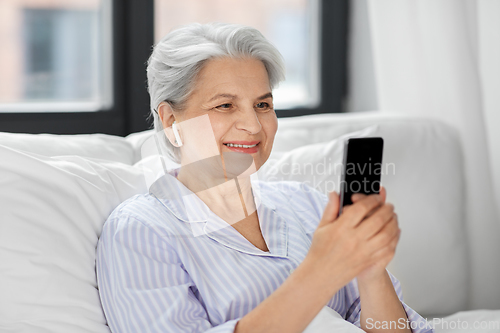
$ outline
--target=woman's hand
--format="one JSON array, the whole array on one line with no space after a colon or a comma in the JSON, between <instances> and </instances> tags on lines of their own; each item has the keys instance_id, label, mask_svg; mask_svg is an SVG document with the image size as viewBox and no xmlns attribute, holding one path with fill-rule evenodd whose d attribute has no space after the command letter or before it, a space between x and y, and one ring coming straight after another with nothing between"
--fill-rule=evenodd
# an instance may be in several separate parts
<instances>
[{"instance_id":1,"label":"woman's hand","mask_svg":"<svg viewBox=\"0 0 500 333\"><path fill-rule=\"evenodd\" d=\"M381 194L356 197L353 204L345 207L341 216L337 218L339 207L339 195L334 192L330 193L329 201L325 208L322 218L313 236L311 247L304 260L276 291L238 322L235 332L302 332L335 293L357 276L361 275L370 279L386 266L393 254L395 231L399 230L393 211L394 206L385 203L385 190L381 189ZM406 316L392 285L390 279L387 275L385 279L376 279L360 285L360 296L363 309L361 313L364 325L367 316L384 320L397 320ZM377 311L379 304L383 304L383 312Z\"/></svg>"},{"instance_id":2,"label":"woman's hand","mask_svg":"<svg viewBox=\"0 0 500 333\"><path fill-rule=\"evenodd\" d=\"M314 263L320 273L324 275L325 279L336 280L335 286L344 285L356 277L363 279L369 279L382 273L394 255L395 250L399 237L399 230L393 204L385 203L386 194L385 189L381 187L381 193L377 195L353 195L353 204L345 207L341 216L337 218L340 203L338 194L334 192L330 193L329 200L319 224L313 236L312 244L308 254L306 260ZM332 296L337 290L332 290Z\"/></svg>"},{"instance_id":3,"label":"woman's hand","mask_svg":"<svg viewBox=\"0 0 500 333\"><path fill-rule=\"evenodd\" d=\"M391 206L393 215L390 217L386 216L385 226L382 228L387 230L388 237L393 237L389 245L385 247L381 250L374 254L376 262L364 270L357 276L358 280L367 281L386 275L386 268L390 261L393 259L400 236L401 232L398 225L397 215L394 211L394 206L391 204L385 204ZM367 196L363 194L355 194L352 198L353 204L361 199ZM384 204L386 200L386 189L381 186L380 191ZM384 217L377 217L383 220L379 223L383 223ZM368 221L364 221L361 223L365 223Z\"/></svg>"}]
</instances>

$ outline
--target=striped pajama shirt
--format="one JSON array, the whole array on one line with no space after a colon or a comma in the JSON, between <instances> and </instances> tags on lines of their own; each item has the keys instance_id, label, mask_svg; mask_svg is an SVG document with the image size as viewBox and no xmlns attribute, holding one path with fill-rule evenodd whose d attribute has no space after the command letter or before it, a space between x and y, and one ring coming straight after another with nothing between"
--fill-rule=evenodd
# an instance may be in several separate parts
<instances>
[{"instance_id":1,"label":"striped pajama shirt","mask_svg":"<svg viewBox=\"0 0 500 333\"><path fill-rule=\"evenodd\" d=\"M175 178L177 169L161 178L152 185L149 193L132 197L116 208L103 226L96 253L96 266L100 298L109 327L113 333L132 332L233 332L237 322L278 288L304 259L311 244L312 237L327 202L327 196L303 184L296 182L265 182L252 178L252 187L261 229L269 251L265 252L254 246L236 230L216 215L194 194ZM359 327L361 308L356 280L354 279L336 293L327 304L348 321ZM415 325L414 333L433 332L430 327L424 328L425 319L403 302L409 320ZM389 273L396 291L402 302L401 283Z\"/></svg>"}]
</instances>

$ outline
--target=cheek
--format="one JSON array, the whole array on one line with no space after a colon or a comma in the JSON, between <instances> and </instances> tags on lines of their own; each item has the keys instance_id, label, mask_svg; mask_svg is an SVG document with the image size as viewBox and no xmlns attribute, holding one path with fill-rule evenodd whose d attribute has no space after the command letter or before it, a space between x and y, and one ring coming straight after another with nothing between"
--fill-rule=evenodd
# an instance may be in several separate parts
<instances>
[{"instance_id":1,"label":"cheek","mask_svg":"<svg viewBox=\"0 0 500 333\"><path fill-rule=\"evenodd\" d=\"M212 130L217 144L220 145L222 140L229 131L231 127L232 123L231 119L223 114L214 114L209 116L210 121Z\"/></svg>"},{"instance_id":2,"label":"cheek","mask_svg":"<svg viewBox=\"0 0 500 333\"><path fill-rule=\"evenodd\" d=\"M269 147L271 150L274 140L278 127L278 122L277 118L275 114L271 114L267 119L262 119L261 123L266 134L266 142Z\"/></svg>"}]
</instances>

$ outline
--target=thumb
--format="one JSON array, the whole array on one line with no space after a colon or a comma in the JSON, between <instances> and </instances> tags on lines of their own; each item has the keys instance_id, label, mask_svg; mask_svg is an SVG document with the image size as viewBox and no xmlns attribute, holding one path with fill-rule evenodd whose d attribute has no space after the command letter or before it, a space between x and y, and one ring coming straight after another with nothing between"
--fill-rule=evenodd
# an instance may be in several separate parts
<instances>
[{"instance_id":1,"label":"thumb","mask_svg":"<svg viewBox=\"0 0 500 333\"><path fill-rule=\"evenodd\" d=\"M327 204L323 213L323 215L319 223L318 228L323 226L332 222L337 218L339 210L340 202L340 198L338 194L334 191L329 193L329 200Z\"/></svg>"}]
</instances>

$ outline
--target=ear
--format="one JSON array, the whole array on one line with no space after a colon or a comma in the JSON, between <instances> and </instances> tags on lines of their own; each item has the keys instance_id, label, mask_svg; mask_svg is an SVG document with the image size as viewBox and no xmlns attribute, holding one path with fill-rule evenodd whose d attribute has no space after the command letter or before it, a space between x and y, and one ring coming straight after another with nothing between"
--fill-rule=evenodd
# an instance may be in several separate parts
<instances>
[{"instance_id":1,"label":"ear","mask_svg":"<svg viewBox=\"0 0 500 333\"><path fill-rule=\"evenodd\" d=\"M164 101L158 105L157 111L164 128L171 127L172 123L175 121L175 117L173 113L173 111L169 103L168 103Z\"/></svg>"},{"instance_id":2,"label":"ear","mask_svg":"<svg viewBox=\"0 0 500 333\"><path fill-rule=\"evenodd\" d=\"M176 141L175 136L172 129L172 125L175 120L175 116L171 107L169 103L165 102L161 102L158 107L158 114L162 123L164 130L165 135L172 145L176 147L180 147L179 146Z\"/></svg>"}]
</instances>

